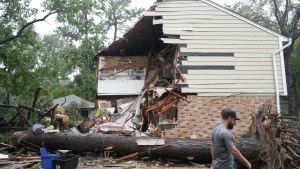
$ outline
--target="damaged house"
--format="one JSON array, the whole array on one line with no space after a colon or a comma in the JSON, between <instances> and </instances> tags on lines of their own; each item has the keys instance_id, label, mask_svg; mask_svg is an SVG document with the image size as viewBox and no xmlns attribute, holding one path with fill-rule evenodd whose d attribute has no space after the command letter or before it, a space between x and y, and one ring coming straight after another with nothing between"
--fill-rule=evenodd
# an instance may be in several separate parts
<instances>
[{"instance_id":1,"label":"damaged house","mask_svg":"<svg viewBox=\"0 0 300 169\"><path fill-rule=\"evenodd\" d=\"M276 105L275 109L280 113L279 95L287 95L283 50L289 44L289 39L233 12L209 0L191 0L187 1L171 0L166 0L158 2L148 10L126 34L96 56L97 66L97 108L104 108L115 107L117 113L118 105L133 102L128 110L136 129L144 132L148 130L150 135L178 138L209 138L212 125L216 119L220 118L220 113L223 108L230 108L235 110L241 119L238 123L239 127L234 129L233 133L238 136L245 135L251 123L251 114L256 111L265 101L270 100Z\"/></svg>"}]
</instances>

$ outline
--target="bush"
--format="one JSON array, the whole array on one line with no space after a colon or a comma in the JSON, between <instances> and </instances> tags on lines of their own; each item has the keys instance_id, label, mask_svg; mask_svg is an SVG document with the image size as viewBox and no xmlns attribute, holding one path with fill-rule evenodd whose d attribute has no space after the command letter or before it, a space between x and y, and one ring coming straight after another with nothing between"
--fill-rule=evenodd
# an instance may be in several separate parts
<instances>
[{"instance_id":1,"label":"bush","mask_svg":"<svg viewBox=\"0 0 300 169\"><path fill-rule=\"evenodd\" d=\"M8 144L10 143L10 136L12 135L13 131L8 131L10 132L5 132L0 134L0 142Z\"/></svg>"},{"instance_id":2,"label":"bush","mask_svg":"<svg viewBox=\"0 0 300 169\"><path fill-rule=\"evenodd\" d=\"M295 129L300 130L300 121L298 120L299 121L294 121L291 123L291 127Z\"/></svg>"}]
</instances>

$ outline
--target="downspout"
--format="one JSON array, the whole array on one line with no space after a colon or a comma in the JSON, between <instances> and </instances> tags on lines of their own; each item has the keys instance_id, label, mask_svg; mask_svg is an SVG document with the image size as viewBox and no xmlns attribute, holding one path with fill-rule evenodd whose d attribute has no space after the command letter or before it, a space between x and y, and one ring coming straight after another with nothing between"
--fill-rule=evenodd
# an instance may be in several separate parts
<instances>
[{"instance_id":1,"label":"downspout","mask_svg":"<svg viewBox=\"0 0 300 169\"><path fill-rule=\"evenodd\" d=\"M274 74L275 86L276 98L276 102L277 112L279 116L281 115L280 112L280 101L279 94L278 79L277 74L276 59L276 55L277 53L282 51L286 48L291 45L292 41L290 37L289 40L288 44L285 45L279 49L274 52L272 56L273 60L273 66Z\"/></svg>"}]
</instances>

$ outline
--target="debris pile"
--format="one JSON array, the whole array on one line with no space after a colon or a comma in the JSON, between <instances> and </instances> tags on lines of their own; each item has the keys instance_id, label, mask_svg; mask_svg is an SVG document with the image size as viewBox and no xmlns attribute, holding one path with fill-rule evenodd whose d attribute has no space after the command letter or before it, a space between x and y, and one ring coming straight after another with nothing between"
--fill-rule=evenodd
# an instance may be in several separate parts
<instances>
[{"instance_id":1,"label":"debris pile","mask_svg":"<svg viewBox=\"0 0 300 169\"><path fill-rule=\"evenodd\" d=\"M163 137L166 128L170 129L177 124L178 101L182 100L189 102L177 89L179 83L185 81L185 78L175 63L177 63L177 55L178 45L169 45L157 52L154 50L150 52L148 60L142 59L138 59L135 57L130 58L129 56L122 58L124 59L118 60L110 57L99 59L106 65L99 69L100 80L113 76L116 79L115 75L126 72L124 75L135 75L139 74L139 78L145 78L145 84L141 90L140 93L128 107L122 109L122 111L118 110L119 106L115 107L116 112L120 112L118 117L113 120L106 121L109 123L97 124L95 122L97 118L102 118L104 115L94 118L87 127L93 132L116 133L117 131L123 133L124 131L128 132L137 131L137 136L142 136ZM111 107L105 107L105 100L98 100L101 103L98 110L106 109L104 110L109 113L110 119L112 118L114 113L110 112ZM147 69L147 74L143 73L145 66ZM136 78L129 77L134 81ZM123 75L120 79L124 79ZM146 75L144 77L140 75ZM133 71L134 73L129 73Z\"/></svg>"},{"instance_id":2,"label":"debris pile","mask_svg":"<svg viewBox=\"0 0 300 169\"><path fill-rule=\"evenodd\" d=\"M273 110L271 102L266 102L253 117L253 122L250 128L253 133L250 133L255 136L257 140L261 142L262 148L262 152L260 157L265 163L263 168L285 169L292 168L300 168L300 145L299 130L291 128L288 121L284 120L280 120L278 113Z\"/></svg>"}]
</instances>

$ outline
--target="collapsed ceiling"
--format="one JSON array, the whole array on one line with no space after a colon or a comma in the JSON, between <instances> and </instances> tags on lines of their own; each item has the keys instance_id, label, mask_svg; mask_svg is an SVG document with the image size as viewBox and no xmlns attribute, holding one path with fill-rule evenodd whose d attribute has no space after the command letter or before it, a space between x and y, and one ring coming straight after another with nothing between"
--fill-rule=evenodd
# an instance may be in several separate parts
<instances>
[{"instance_id":1,"label":"collapsed ceiling","mask_svg":"<svg viewBox=\"0 0 300 169\"><path fill-rule=\"evenodd\" d=\"M114 42L106 49L102 51L97 55L100 56L125 56L123 55L130 56L147 56L149 52L153 46L153 42L158 41L161 37L162 36L161 29L162 25L154 25L152 24L153 20L153 17L148 17L142 16L133 27L129 29L129 30L123 37L118 40Z\"/></svg>"}]
</instances>

